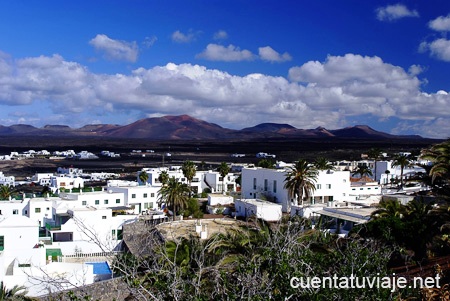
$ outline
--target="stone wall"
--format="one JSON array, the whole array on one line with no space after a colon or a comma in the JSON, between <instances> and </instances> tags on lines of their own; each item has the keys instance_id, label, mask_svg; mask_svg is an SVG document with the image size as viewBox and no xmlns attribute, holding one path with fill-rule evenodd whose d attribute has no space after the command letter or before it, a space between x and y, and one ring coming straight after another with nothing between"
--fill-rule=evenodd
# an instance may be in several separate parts
<instances>
[{"instance_id":1,"label":"stone wall","mask_svg":"<svg viewBox=\"0 0 450 301\"><path fill-rule=\"evenodd\" d=\"M89 285L58 293L44 296L39 298L39 300L44 301L69 301L78 300L107 301L113 301L134 300L134 298L130 298L130 292L127 285L121 277L109 280L97 282Z\"/></svg>"}]
</instances>

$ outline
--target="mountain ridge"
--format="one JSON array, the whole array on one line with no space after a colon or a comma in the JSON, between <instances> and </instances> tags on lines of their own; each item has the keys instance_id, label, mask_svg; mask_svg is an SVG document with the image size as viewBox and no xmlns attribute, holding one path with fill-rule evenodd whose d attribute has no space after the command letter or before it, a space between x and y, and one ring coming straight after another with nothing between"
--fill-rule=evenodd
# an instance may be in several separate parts
<instances>
[{"instance_id":1,"label":"mountain ridge","mask_svg":"<svg viewBox=\"0 0 450 301\"><path fill-rule=\"evenodd\" d=\"M209 122L186 115L166 115L168 116L144 118L126 125L108 124L91 124L76 128L72 128L66 125L46 125L40 128L24 124L19 124L8 126L0 125L0 135L5 136L66 136L124 138L141 138L152 140L210 140L221 139L225 140L242 139L287 138L331 138L386 139L427 139L417 135L395 135L378 131L367 125L357 125L340 129L329 130L323 127L318 127L314 129L300 129L288 124L268 123L262 123L254 126L236 130L225 128L217 124Z\"/></svg>"}]
</instances>

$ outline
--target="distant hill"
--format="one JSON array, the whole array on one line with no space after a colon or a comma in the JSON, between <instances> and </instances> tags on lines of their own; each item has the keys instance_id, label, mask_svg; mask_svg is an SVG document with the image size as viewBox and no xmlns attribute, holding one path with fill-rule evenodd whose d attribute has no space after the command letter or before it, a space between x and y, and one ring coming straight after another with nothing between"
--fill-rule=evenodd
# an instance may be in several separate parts
<instances>
[{"instance_id":1,"label":"distant hill","mask_svg":"<svg viewBox=\"0 0 450 301\"><path fill-rule=\"evenodd\" d=\"M22 124L7 126L0 125L0 136L47 136L51 135L76 137L80 136L122 138L143 138L153 140L208 140L221 139L225 140L271 138L318 138L323 137L369 139L424 139L418 135L399 136L377 131L366 125L359 125L342 129L328 130L322 127L314 129L298 129L288 124L264 123L238 130L227 129L216 124L197 119L187 115L167 116L142 119L127 125L99 124L86 125L77 129L64 125L49 125L39 128Z\"/></svg>"}]
</instances>

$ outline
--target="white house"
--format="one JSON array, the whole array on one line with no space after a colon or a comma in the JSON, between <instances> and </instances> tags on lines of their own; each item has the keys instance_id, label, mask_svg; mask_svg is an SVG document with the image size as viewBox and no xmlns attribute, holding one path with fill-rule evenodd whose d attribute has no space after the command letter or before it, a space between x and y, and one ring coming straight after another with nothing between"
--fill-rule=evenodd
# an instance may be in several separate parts
<instances>
[{"instance_id":1,"label":"white house","mask_svg":"<svg viewBox=\"0 0 450 301\"><path fill-rule=\"evenodd\" d=\"M201 193L204 189L209 188L213 192L222 192L222 187L224 187L225 191L236 191L236 181L237 176L232 173L230 173L222 179L218 171L210 171L197 171L192 180L190 184L194 193ZM170 177L174 177L184 184L189 184L187 180L184 176L182 170L178 167L173 166L170 168L145 168L137 172L137 182L141 185L145 184L139 179L139 175L144 171L148 174L148 179L146 183L152 186L162 186L158 179L161 172L166 170L169 176Z\"/></svg>"},{"instance_id":2,"label":"white house","mask_svg":"<svg viewBox=\"0 0 450 301\"><path fill-rule=\"evenodd\" d=\"M108 208L121 207L125 206L124 195L122 192L114 192L110 189L106 191L99 191L76 193L64 193L60 194L62 201L75 201L73 208L78 208L82 207L91 206L97 208Z\"/></svg>"},{"instance_id":3,"label":"white house","mask_svg":"<svg viewBox=\"0 0 450 301\"><path fill-rule=\"evenodd\" d=\"M67 210L68 217L64 223L51 228L49 231L52 238L52 247L60 249L63 256L71 255L80 253L87 254L102 252L109 252L117 249L122 239L122 235L123 225L127 223L137 221L138 215L119 215L113 216L112 209L106 208L83 207L85 208L75 208Z\"/></svg>"},{"instance_id":4,"label":"white house","mask_svg":"<svg viewBox=\"0 0 450 301\"><path fill-rule=\"evenodd\" d=\"M376 166L376 178L380 184L385 185L390 183L392 179L400 179L401 175L401 167L397 166L393 167L392 165L392 161L377 161ZM419 166L413 164L413 165L405 167L403 170L403 179L407 179L413 176L418 173L426 173L425 169Z\"/></svg>"},{"instance_id":5,"label":"white house","mask_svg":"<svg viewBox=\"0 0 450 301\"><path fill-rule=\"evenodd\" d=\"M67 289L93 283L94 279L93 267L82 263L75 264L71 263L50 262L46 259L53 257L47 255L52 254L55 249L51 246L47 247L40 243L39 230L38 224L25 216L16 215L0 220L0 278L8 289L12 288L16 285L25 287L28 292L27 296L37 296L49 293L49 289L54 292L63 289Z\"/></svg>"},{"instance_id":6,"label":"white house","mask_svg":"<svg viewBox=\"0 0 450 301\"><path fill-rule=\"evenodd\" d=\"M50 188L54 191L58 190L59 192L61 188L67 189L80 188L84 188L84 179L80 177L71 175L60 174L60 175L51 177L51 181Z\"/></svg>"},{"instance_id":7,"label":"white house","mask_svg":"<svg viewBox=\"0 0 450 301\"><path fill-rule=\"evenodd\" d=\"M15 215L23 216L27 216L27 211L28 203L27 201L19 200L11 200L7 201L1 201L0 204L0 218L6 218Z\"/></svg>"},{"instance_id":8,"label":"white house","mask_svg":"<svg viewBox=\"0 0 450 301\"><path fill-rule=\"evenodd\" d=\"M139 214L148 209L154 209L158 208L158 192L161 187L149 186L114 186L106 188L113 193L119 193L123 194L124 200L124 206L129 206L134 207L134 213Z\"/></svg>"},{"instance_id":9,"label":"white house","mask_svg":"<svg viewBox=\"0 0 450 301\"><path fill-rule=\"evenodd\" d=\"M40 185L44 186L49 185L47 186L51 185L51 177L55 176L52 174L54 173L36 173L31 177L31 181Z\"/></svg>"},{"instance_id":10,"label":"white house","mask_svg":"<svg viewBox=\"0 0 450 301\"><path fill-rule=\"evenodd\" d=\"M236 216L245 218L250 217L254 217L262 219L269 222L281 220L282 214L282 206L274 203L263 200L257 199L236 199L235 204Z\"/></svg>"},{"instance_id":11,"label":"white house","mask_svg":"<svg viewBox=\"0 0 450 301\"><path fill-rule=\"evenodd\" d=\"M0 185L11 186L15 186L15 177L13 176L6 176L2 173L4 172L0 172Z\"/></svg>"},{"instance_id":12,"label":"white house","mask_svg":"<svg viewBox=\"0 0 450 301\"><path fill-rule=\"evenodd\" d=\"M242 185L241 192L243 198L262 198L282 205L283 212L290 212L290 205L297 205L297 200L288 199L288 191L284 187L287 171L286 169L268 169L256 167L254 168L244 168L242 172ZM309 204L322 203L327 204L334 201L348 200L350 198L349 194L350 190L350 171L319 171L314 190L311 197L308 201Z\"/></svg>"}]
</instances>

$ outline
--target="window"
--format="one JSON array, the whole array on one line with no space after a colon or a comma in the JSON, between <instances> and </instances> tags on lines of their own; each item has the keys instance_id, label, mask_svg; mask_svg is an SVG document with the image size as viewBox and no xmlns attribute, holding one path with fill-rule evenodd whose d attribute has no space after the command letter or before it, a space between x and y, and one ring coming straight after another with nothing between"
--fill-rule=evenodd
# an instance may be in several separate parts
<instances>
[{"instance_id":1,"label":"window","mask_svg":"<svg viewBox=\"0 0 450 301\"><path fill-rule=\"evenodd\" d=\"M99 200L95 200L95 205L99 205Z\"/></svg>"},{"instance_id":2,"label":"window","mask_svg":"<svg viewBox=\"0 0 450 301\"><path fill-rule=\"evenodd\" d=\"M61 182L60 185L61 187L65 187L66 183L65 185L65 182Z\"/></svg>"},{"instance_id":3,"label":"window","mask_svg":"<svg viewBox=\"0 0 450 301\"><path fill-rule=\"evenodd\" d=\"M150 202L149 204L149 208L151 208L152 210L153 206L153 202Z\"/></svg>"},{"instance_id":4,"label":"window","mask_svg":"<svg viewBox=\"0 0 450 301\"><path fill-rule=\"evenodd\" d=\"M277 182L275 179L273 182L273 192L276 193L277 191Z\"/></svg>"},{"instance_id":5,"label":"window","mask_svg":"<svg viewBox=\"0 0 450 301\"><path fill-rule=\"evenodd\" d=\"M146 194L145 192L143 195L143 198L147 198L148 196L147 192Z\"/></svg>"},{"instance_id":6,"label":"window","mask_svg":"<svg viewBox=\"0 0 450 301\"><path fill-rule=\"evenodd\" d=\"M360 188L360 190L363 190L365 188Z\"/></svg>"},{"instance_id":7,"label":"window","mask_svg":"<svg viewBox=\"0 0 450 301\"><path fill-rule=\"evenodd\" d=\"M35 213L40 213L41 211L41 209L39 208L35 208Z\"/></svg>"},{"instance_id":8,"label":"window","mask_svg":"<svg viewBox=\"0 0 450 301\"><path fill-rule=\"evenodd\" d=\"M256 178L253 178L253 189L256 190L257 180Z\"/></svg>"},{"instance_id":9,"label":"window","mask_svg":"<svg viewBox=\"0 0 450 301\"><path fill-rule=\"evenodd\" d=\"M154 198L155 197L155 193L151 193L151 197Z\"/></svg>"},{"instance_id":10,"label":"window","mask_svg":"<svg viewBox=\"0 0 450 301\"><path fill-rule=\"evenodd\" d=\"M3 251L4 249L4 236L0 236L0 251Z\"/></svg>"},{"instance_id":11,"label":"window","mask_svg":"<svg viewBox=\"0 0 450 301\"><path fill-rule=\"evenodd\" d=\"M102 216L102 219L107 219L107 216Z\"/></svg>"},{"instance_id":12,"label":"window","mask_svg":"<svg viewBox=\"0 0 450 301\"><path fill-rule=\"evenodd\" d=\"M268 180L266 179L264 179L264 191L267 191L268 189Z\"/></svg>"},{"instance_id":13,"label":"window","mask_svg":"<svg viewBox=\"0 0 450 301\"><path fill-rule=\"evenodd\" d=\"M331 189L331 184L326 184L326 189Z\"/></svg>"},{"instance_id":14,"label":"window","mask_svg":"<svg viewBox=\"0 0 450 301\"><path fill-rule=\"evenodd\" d=\"M116 204L119 204L120 203L120 199L116 199Z\"/></svg>"},{"instance_id":15,"label":"window","mask_svg":"<svg viewBox=\"0 0 450 301\"><path fill-rule=\"evenodd\" d=\"M19 212L18 209L13 209L13 215L18 215Z\"/></svg>"},{"instance_id":16,"label":"window","mask_svg":"<svg viewBox=\"0 0 450 301\"><path fill-rule=\"evenodd\" d=\"M136 194L132 194L131 196L133 199L136 198Z\"/></svg>"},{"instance_id":17,"label":"window","mask_svg":"<svg viewBox=\"0 0 450 301\"><path fill-rule=\"evenodd\" d=\"M110 201L106 199L105 201L104 199L104 203L106 206L109 202Z\"/></svg>"},{"instance_id":18,"label":"window","mask_svg":"<svg viewBox=\"0 0 450 301\"><path fill-rule=\"evenodd\" d=\"M87 205L87 201L82 201L82 205L85 206Z\"/></svg>"},{"instance_id":19,"label":"window","mask_svg":"<svg viewBox=\"0 0 450 301\"><path fill-rule=\"evenodd\" d=\"M112 232L112 238L115 239L116 237L116 230L113 229Z\"/></svg>"},{"instance_id":20,"label":"window","mask_svg":"<svg viewBox=\"0 0 450 301\"><path fill-rule=\"evenodd\" d=\"M321 184L317 184L316 187L317 185L317 189L321 189Z\"/></svg>"}]
</instances>

